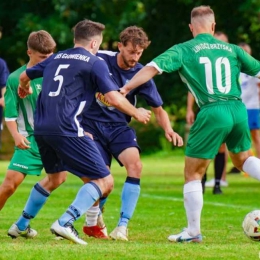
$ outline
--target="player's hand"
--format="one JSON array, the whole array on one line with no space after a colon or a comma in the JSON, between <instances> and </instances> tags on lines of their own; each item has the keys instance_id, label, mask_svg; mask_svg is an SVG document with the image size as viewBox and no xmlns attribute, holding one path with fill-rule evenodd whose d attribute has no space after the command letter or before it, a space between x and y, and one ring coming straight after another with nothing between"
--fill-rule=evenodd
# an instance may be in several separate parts
<instances>
[{"instance_id":1,"label":"player's hand","mask_svg":"<svg viewBox=\"0 0 260 260\"><path fill-rule=\"evenodd\" d=\"M187 124L192 125L193 124L195 119L195 115L193 111L194 110L187 110L186 116L186 120Z\"/></svg>"},{"instance_id":2,"label":"player's hand","mask_svg":"<svg viewBox=\"0 0 260 260\"><path fill-rule=\"evenodd\" d=\"M165 136L168 141L171 142L172 142L173 145L176 146L180 147L183 146L183 138L178 134L172 130L168 132L165 132Z\"/></svg>"},{"instance_id":3,"label":"player's hand","mask_svg":"<svg viewBox=\"0 0 260 260\"><path fill-rule=\"evenodd\" d=\"M134 117L136 120L140 122L145 124L148 123L151 117L151 111L143 108L139 108L137 109L137 113Z\"/></svg>"},{"instance_id":4,"label":"player's hand","mask_svg":"<svg viewBox=\"0 0 260 260\"><path fill-rule=\"evenodd\" d=\"M18 87L18 95L20 98L24 98L33 93L32 89L33 88L29 87L28 91L23 88L21 88L20 84Z\"/></svg>"},{"instance_id":5,"label":"player's hand","mask_svg":"<svg viewBox=\"0 0 260 260\"><path fill-rule=\"evenodd\" d=\"M14 137L15 146L16 146L21 149L26 150L24 149L29 149L30 147L29 143L30 145L30 142L26 139L27 138L23 136L19 133L17 133Z\"/></svg>"},{"instance_id":6,"label":"player's hand","mask_svg":"<svg viewBox=\"0 0 260 260\"><path fill-rule=\"evenodd\" d=\"M84 134L89 137L93 140L94 140L93 135L91 133L87 132L84 131Z\"/></svg>"},{"instance_id":7,"label":"player's hand","mask_svg":"<svg viewBox=\"0 0 260 260\"><path fill-rule=\"evenodd\" d=\"M128 91L123 87L119 89L120 92L125 98L128 93Z\"/></svg>"}]
</instances>

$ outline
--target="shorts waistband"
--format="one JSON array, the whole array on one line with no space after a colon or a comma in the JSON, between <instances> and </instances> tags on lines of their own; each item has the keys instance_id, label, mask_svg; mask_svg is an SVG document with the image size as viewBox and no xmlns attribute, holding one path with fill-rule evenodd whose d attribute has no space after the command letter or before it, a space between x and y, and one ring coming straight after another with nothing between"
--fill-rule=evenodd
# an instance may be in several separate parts
<instances>
[{"instance_id":1,"label":"shorts waistband","mask_svg":"<svg viewBox=\"0 0 260 260\"><path fill-rule=\"evenodd\" d=\"M199 108L203 109L201 108L211 106L222 105L226 105L230 103L237 102L241 102L243 101L239 98L231 98L223 99L224 98L211 102L206 103Z\"/></svg>"}]
</instances>

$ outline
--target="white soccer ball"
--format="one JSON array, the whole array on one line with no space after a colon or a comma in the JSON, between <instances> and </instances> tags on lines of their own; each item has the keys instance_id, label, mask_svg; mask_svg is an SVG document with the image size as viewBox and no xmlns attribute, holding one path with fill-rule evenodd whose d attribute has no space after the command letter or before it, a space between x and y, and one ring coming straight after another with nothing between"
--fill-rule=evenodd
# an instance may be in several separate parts
<instances>
[{"instance_id":1,"label":"white soccer ball","mask_svg":"<svg viewBox=\"0 0 260 260\"><path fill-rule=\"evenodd\" d=\"M253 211L248 213L245 217L242 224L242 227L246 236L252 240L255 241L259 241L260 243L260 210L255 210Z\"/></svg>"}]
</instances>

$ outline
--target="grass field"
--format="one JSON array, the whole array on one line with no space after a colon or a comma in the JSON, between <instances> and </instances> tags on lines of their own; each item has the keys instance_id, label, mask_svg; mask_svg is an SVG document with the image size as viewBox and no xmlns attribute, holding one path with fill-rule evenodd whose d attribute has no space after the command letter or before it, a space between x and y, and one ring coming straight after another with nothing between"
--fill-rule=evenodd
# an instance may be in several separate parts
<instances>
[{"instance_id":1,"label":"grass field","mask_svg":"<svg viewBox=\"0 0 260 260\"><path fill-rule=\"evenodd\" d=\"M143 175L141 183L141 194L135 214L129 224L129 242L118 241L103 241L85 237L88 246L75 245L66 240L60 241L55 241L49 230L51 225L64 211L72 201L82 182L71 174L65 184L54 192L36 219L31 222L31 226L37 230L39 234L34 240L27 240L20 238L13 240L6 235L9 227L19 217L33 184L41 178L37 177L28 177L13 196L9 200L0 214L0 259L6 260L43 259L57 260L76 259L90 259L94 260L111 259L115 260L130 259L156 259L160 260L171 259L260 259L260 243L250 241L243 233L241 226L242 221L247 212L259 208L259 189L260 185L257 181L239 174L228 175L229 187L223 189L224 195L212 195L212 188L208 188L204 196L204 207L202 217L202 232L204 239L202 244L177 244L168 242L167 238L169 234L178 233L186 224L182 193L183 185L183 155L181 151L171 155L158 154L155 156L143 157ZM110 196L106 206L104 217L109 232L116 226L119 214L121 189L125 178L125 169L119 167L117 163L113 163L112 171L115 178L115 188ZM8 162L0 162L0 182L3 179ZM84 221L83 217L74 223L81 236L84 237L81 230ZM209 169L209 178L213 175L212 164Z\"/></svg>"}]
</instances>

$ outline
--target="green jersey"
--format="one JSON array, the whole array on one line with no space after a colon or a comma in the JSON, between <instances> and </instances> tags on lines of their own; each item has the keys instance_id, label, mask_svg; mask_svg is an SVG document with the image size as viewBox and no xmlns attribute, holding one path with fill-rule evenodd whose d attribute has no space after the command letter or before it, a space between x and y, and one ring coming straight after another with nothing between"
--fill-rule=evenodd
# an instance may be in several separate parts
<instances>
[{"instance_id":1,"label":"green jersey","mask_svg":"<svg viewBox=\"0 0 260 260\"><path fill-rule=\"evenodd\" d=\"M240 99L241 94L241 90L239 82L239 77L240 71L252 76L257 76L260 71L260 62L255 59L244 51L241 47L218 40L210 34L199 34L192 40L179 44L175 45L157 57L148 65L155 66L160 73L178 71L181 78L195 98L197 104L200 107L206 104L222 100L231 100Z\"/></svg>"},{"instance_id":2,"label":"green jersey","mask_svg":"<svg viewBox=\"0 0 260 260\"><path fill-rule=\"evenodd\" d=\"M9 75L7 80L5 96L4 95L5 103L5 121L16 121L19 133L26 137L33 134L34 126L34 121L33 117L36 106L36 102L39 94L42 88L42 78L35 79L30 81L30 86L32 87L33 93L25 98L23 99L19 98L18 93L19 77L22 72L26 70L26 64Z\"/></svg>"}]
</instances>

